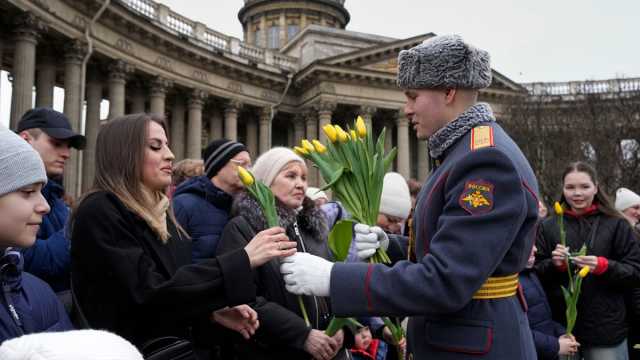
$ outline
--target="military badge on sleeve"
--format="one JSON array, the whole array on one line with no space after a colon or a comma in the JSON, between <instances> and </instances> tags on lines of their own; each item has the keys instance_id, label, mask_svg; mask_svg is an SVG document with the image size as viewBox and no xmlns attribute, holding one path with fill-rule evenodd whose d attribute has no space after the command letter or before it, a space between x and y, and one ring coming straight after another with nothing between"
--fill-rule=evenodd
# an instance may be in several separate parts
<instances>
[{"instance_id":1,"label":"military badge on sleeve","mask_svg":"<svg viewBox=\"0 0 640 360\"><path fill-rule=\"evenodd\" d=\"M459 199L459 205L465 210L472 215L487 213L493 209L494 201L494 185L484 180L470 180L465 183L464 189Z\"/></svg>"}]
</instances>

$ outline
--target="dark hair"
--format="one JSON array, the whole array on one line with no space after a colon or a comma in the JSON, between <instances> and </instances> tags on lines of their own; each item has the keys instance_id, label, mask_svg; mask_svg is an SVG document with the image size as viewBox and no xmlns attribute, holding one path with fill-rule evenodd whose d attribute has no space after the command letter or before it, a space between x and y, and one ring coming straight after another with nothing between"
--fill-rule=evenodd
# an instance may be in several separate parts
<instances>
[{"instance_id":1,"label":"dark hair","mask_svg":"<svg viewBox=\"0 0 640 360\"><path fill-rule=\"evenodd\" d=\"M595 168L587 163L581 161L577 161L569 164L562 173L562 179L561 188L564 189L564 182L567 175L574 172L581 172L587 174L596 187L597 188L597 192L594 197L594 203L598 203L598 209L605 214L613 217L622 218L621 213L616 210L613 205L610 197L606 193L600 185ZM568 204L564 195L564 191L561 192L560 202L563 203Z\"/></svg>"}]
</instances>

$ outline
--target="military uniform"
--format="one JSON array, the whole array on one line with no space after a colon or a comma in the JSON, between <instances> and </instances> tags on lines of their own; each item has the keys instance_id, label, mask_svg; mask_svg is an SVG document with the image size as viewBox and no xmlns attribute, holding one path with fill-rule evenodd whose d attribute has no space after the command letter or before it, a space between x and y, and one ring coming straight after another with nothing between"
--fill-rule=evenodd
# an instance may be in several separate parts
<instances>
[{"instance_id":1,"label":"military uniform","mask_svg":"<svg viewBox=\"0 0 640 360\"><path fill-rule=\"evenodd\" d=\"M337 315L411 315L408 328L408 346L415 359L537 359L523 304L517 293L517 275L525 266L533 244L537 219L537 181L527 161L517 146L496 122L488 122L472 129L462 136L435 161L437 165L419 195L414 220L418 263L403 261L390 268L383 265L361 264L335 264L331 273L331 290L332 308Z\"/></svg>"}]
</instances>

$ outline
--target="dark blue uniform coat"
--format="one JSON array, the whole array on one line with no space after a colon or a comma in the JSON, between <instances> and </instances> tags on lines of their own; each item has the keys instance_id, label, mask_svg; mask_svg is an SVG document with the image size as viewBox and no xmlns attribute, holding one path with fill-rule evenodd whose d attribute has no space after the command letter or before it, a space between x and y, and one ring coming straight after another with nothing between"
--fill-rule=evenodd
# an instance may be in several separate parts
<instances>
[{"instance_id":1,"label":"dark blue uniform coat","mask_svg":"<svg viewBox=\"0 0 640 360\"><path fill-rule=\"evenodd\" d=\"M537 217L537 182L532 170L518 147L496 122L481 124L492 127L494 146L471 150L471 130L449 147L440 159L441 165L434 170L419 195L415 216L416 251L419 259L417 263L402 261L390 268L382 265L336 263L331 272L331 293L332 305L336 315L410 315L408 330L408 346L415 359L506 359L535 360L536 354L526 315L517 296L487 300L473 300L472 296L490 276L504 276L518 273L525 268L534 240ZM480 194L486 202L473 208L468 201L474 187L481 186Z\"/></svg>"}]
</instances>

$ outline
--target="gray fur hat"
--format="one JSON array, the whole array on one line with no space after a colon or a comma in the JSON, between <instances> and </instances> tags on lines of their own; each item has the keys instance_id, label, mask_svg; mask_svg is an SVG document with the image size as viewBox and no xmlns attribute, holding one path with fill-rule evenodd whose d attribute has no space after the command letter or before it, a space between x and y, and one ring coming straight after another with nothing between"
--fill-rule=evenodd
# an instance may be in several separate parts
<instances>
[{"instance_id":1,"label":"gray fur hat","mask_svg":"<svg viewBox=\"0 0 640 360\"><path fill-rule=\"evenodd\" d=\"M456 88L469 89L481 89L489 86L492 79L489 53L483 50L478 49L467 43L458 35L443 35L433 37L426 40L421 44L410 49L401 51L398 58L399 66L397 84L404 89Z\"/></svg>"},{"instance_id":2,"label":"gray fur hat","mask_svg":"<svg viewBox=\"0 0 640 360\"><path fill-rule=\"evenodd\" d=\"M25 186L37 183L47 183L47 178L44 165L38 153L26 141L10 130L0 125L0 196L17 190Z\"/></svg>"}]
</instances>

